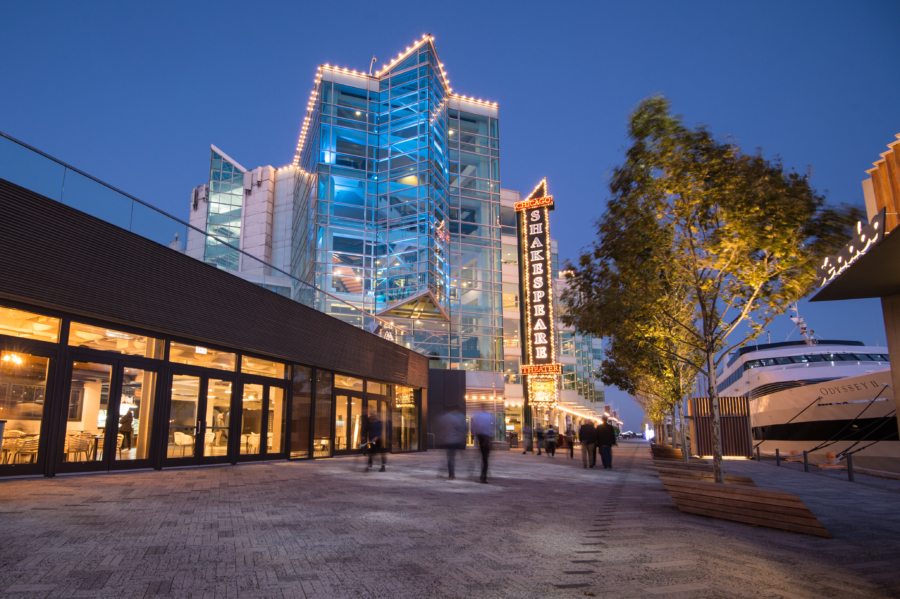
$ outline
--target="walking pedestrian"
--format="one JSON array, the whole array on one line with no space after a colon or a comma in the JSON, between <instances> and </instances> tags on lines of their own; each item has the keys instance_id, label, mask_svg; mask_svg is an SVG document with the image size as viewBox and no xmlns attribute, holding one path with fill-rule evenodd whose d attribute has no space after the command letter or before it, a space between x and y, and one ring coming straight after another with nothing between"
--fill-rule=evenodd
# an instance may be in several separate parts
<instances>
[{"instance_id":1,"label":"walking pedestrian","mask_svg":"<svg viewBox=\"0 0 900 599\"><path fill-rule=\"evenodd\" d=\"M482 457L482 468L481 472L480 483L487 484L488 463L494 428L493 416L485 411L479 411L474 414L472 418L472 432L476 436Z\"/></svg>"},{"instance_id":2,"label":"walking pedestrian","mask_svg":"<svg viewBox=\"0 0 900 599\"><path fill-rule=\"evenodd\" d=\"M459 410L453 409L440 418L440 425L441 443L446 446L447 456L448 479L455 479L456 454L458 450L465 450L465 445L467 429L464 415Z\"/></svg>"},{"instance_id":3,"label":"walking pedestrian","mask_svg":"<svg viewBox=\"0 0 900 599\"><path fill-rule=\"evenodd\" d=\"M542 425L538 423L534 430L534 432L537 442L537 449L538 447L537 455L540 456L541 455L541 451L544 447L545 439L545 434Z\"/></svg>"},{"instance_id":4,"label":"walking pedestrian","mask_svg":"<svg viewBox=\"0 0 900 599\"><path fill-rule=\"evenodd\" d=\"M555 457L555 452L558 435L557 431L553 427L553 425L549 425L545 433L545 437L547 445L547 454L551 457Z\"/></svg>"},{"instance_id":5,"label":"walking pedestrian","mask_svg":"<svg viewBox=\"0 0 900 599\"><path fill-rule=\"evenodd\" d=\"M524 446L523 455L527 454L527 449L531 446L532 440L532 430L530 424L525 423L522 428L523 434L523 440Z\"/></svg>"},{"instance_id":6,"label":"walking pedestrian","mask_svg":"<svg viewBox=\"0 0 900 599\"><path fill-rule=\"evenodd\" d=\"M596 437L601 459L604 469L611 469L612 455L612 446L616 445L616 435L614 427L608 423L608 417L604 415L602 418L602 422L596 429Z\"/></svg>"},{"instance_id":7,"label":"walking pedestrian","mask_svg":"<svg viewBox=\"0 0 900 599\"><path fill-rule=\"evenodd\" d=\"M384 424L374 411L369 414L368 428L369 426L368 460L367 473L373 465L373 458L376 453L381 453L381 467L379 472L386 472L386 452L384 440Z\"/></svg>"},{"instance_id":8,"label":"walking pedestrian","mask_svg":"<svg viewBox=\"0 0 900 599\"><path fill-rule=\"evenodd\" d=\"M564 434L565 439L569 450L570 455L570 459L574 459L574 451L575 433L574 429L571 424L569 424Z\"/></svg>"},{"instance_id":9,"label":"walking pedestrian","mask_svg":"<svg viewBox=\"0 0 900 599\"><path fill-rule=\"evenodd\" d=\"M589 420L585 420L581 425L579 429L579 438L581 442L583 465L584 468L594 468L596 462L596 458L594 450L596 441L596 432L593 422Z\"/></svg>"}]
</instances>

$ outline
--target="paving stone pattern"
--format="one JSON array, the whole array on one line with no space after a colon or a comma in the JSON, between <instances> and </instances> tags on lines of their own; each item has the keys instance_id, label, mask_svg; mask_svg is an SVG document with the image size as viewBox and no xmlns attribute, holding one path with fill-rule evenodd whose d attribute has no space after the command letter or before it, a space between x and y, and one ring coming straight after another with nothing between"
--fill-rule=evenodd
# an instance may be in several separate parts
<instances>
[{"instance_id":1,"label":"paving stone pattern","mask_svg":"<svg viewBox=\"0 0 900 599\"><path fill-rule=\"evenodd\" d=\"M615 451L613 470L586 469L560 451L555 458L510 452L492 453L490 485L477 484L477 452L467 451L455 481L447 481L442 453L390 456L387 473L365 472L358 458L98 475L0 481L0 597L441 597L616 597L721 598L725 597L848 598L900 596L900 485L865 480L856 484L753 462L728 462L728 473L752 476L758 484L796 492L837 538L828 540L679 513L657 478L644 442L624 442Z\"/></svg>"}]
</instances>

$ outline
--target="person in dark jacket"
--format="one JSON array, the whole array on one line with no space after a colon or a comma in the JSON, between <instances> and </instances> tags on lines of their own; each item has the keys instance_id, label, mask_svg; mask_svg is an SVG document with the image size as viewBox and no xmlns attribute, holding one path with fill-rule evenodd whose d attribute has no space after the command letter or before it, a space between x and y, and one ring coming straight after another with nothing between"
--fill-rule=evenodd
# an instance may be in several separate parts
<instances>
[{"instance_id":1,"label":"person in dark jacket","mask_svg":"<svg viewBox=\"0 0 900 599\"><path fill-rule=\"evenodd\" d=\"M594 468L596 461L595 453L596 433L593 422L589 420L585 420L581 425L579 429L579 437L581 444L582 451L583 467L587 469L590 464L590 468Z\"/></svg>"},{"instance_id":2,"label":"person in dark jacket","mask_svg":"<svg viewBox=\"0 0 900 599\"><path fill-rule=\"evenodd\" d=\"M571 424L567 428L563 436L565 439L570 455L570 459L574 459L574 449L575 433L574 429Z\"/></svg>"},{"instance_id":3,"label":"person in dark jacket","mask_svg":"<svg viewBox=\"0 0 900 599\"><path fill-rule=\"evenodd\" d=\"M545 433L543 428L541 424L538 424L534 430L534 434L536 439L537 447L537 455L540 456L542 450L545 446Z\"/></svg>"},{"instance_id":4,"label":"person in dark jacket","mask_svg":"<svg viewBox=\"0 0 900 599\"><path fill-rule=\"evenodd\" d=\"M545 437L547 445L547 454L551 457L555 457L555 452L558 435L557 431L550 424L545 432Z\"/></svg>"},{"instance_id":5,"label":"person in dark jacket","mask_svg":"<svg viewBox=\"0 0 900 599\"><path fill-rule=\"evenodd\" d=\"M386 472L386 447L384 435L385 433L385 427L383 422L374 412L369 415L368 430L369 437L368 452L368 464L366 468L367 473L372 467L373 463L373 459L376 453L381 454L381 467L379 472Z\"/></svg>"},{"instance_id":6,"label":"person in dark jacket","mask_svg":"<svg viewBox=\"0 0 900 599\"><path fill-rule=\"evenodd\" d=\"M119 427L119 433L123 435L123 442L122 450L132 450L132 438L134 430L133 427L134 418L130 409L120 418Z\"/></svg>"},{"instance_id":7,"label":"person in dark jacket","mask_svg":"<svg viewBox=\"0 0 900 599\"><path fill-rule=\"evenodd\" d=\"M596 433L597 445L600 453L601 459L604 469L611 469L612 453L612 446L616 444L616 436L614 427L608 423L608 416L602 416L602 423L596 429Z\"/></svg>"}]
</instances>

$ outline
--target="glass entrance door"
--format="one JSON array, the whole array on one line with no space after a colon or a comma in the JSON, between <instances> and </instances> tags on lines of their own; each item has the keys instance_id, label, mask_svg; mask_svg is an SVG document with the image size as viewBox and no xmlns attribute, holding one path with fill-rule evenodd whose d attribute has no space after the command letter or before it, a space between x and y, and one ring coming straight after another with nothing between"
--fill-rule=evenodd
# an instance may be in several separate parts
<instances>
[{"instance_id":1,"label":"glass entrance door","mask_svg":"<svg viewBox=\"0 0 900 599\"><path fill-rule=\"evenodd\" d=\"M268 383L254 383L245 378L242 393L239 455L244 459L256 459L265 457L282 456L285 451L286 404L285 406L286 388Z\"/></svg>"},{"instance_id":2,"label":"glass entrance door","mask_svg":"<svg viewBox=\"0 0 900 599\"><path fill-rule=\"evenodd\" d=\"M102 361L87 357L83 360L76 358L69 363L66 393L68 404L63 411L62 436L56 469L61 473L126 469L151 466L154 410L157 389L158 373L138 364L120 360Z\"/></svg>"},{"instance_id":3,"label":"glass entrance door","mask_svg":"<svg viewBox=\"0 0 900 599\"><path fill-rule=\"evenodd\" d=\"M365 437L363 399L361 394L338 390L336 394L335 415L335 454L342 454L359 453L364 450Z\"/></svg>"},{"instance_id":4,"label":"glass entrance door","mask_svg":"<svg viewBox=\"0 0 900 599\"><path fill-rule=\"evenodd\" d=\"M228 462L234 453L234 444L231 423L233 381L216 376L198 373L175 371L172 376L165 464L169 466Z\"/></svg>"}]
</instances>

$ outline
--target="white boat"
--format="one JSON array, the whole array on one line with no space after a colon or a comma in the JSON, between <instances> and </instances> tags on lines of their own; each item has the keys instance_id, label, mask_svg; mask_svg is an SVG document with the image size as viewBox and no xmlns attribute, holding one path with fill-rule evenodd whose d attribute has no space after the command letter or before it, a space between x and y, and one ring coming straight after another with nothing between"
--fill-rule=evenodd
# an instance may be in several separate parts
<instances>
[{"instance_id":1,"label":"white boat","mask_svg":"<svg viewBox=\"0 0 900 599\"><path fill-rule=\"evenodd\" d=\"M854 467L900 472L900 443L897 439L896 407L887 348L867 345L857 341L814 340L800 320L804 340L743 347L730 354L717 377L720 397L749 397L753 441L763 453L774 453L777 448L785 457L792 452L812 451L810 460L826 462L825 452L836 452L866 448L853 455Z\"/></svg>"}]
</instances>

